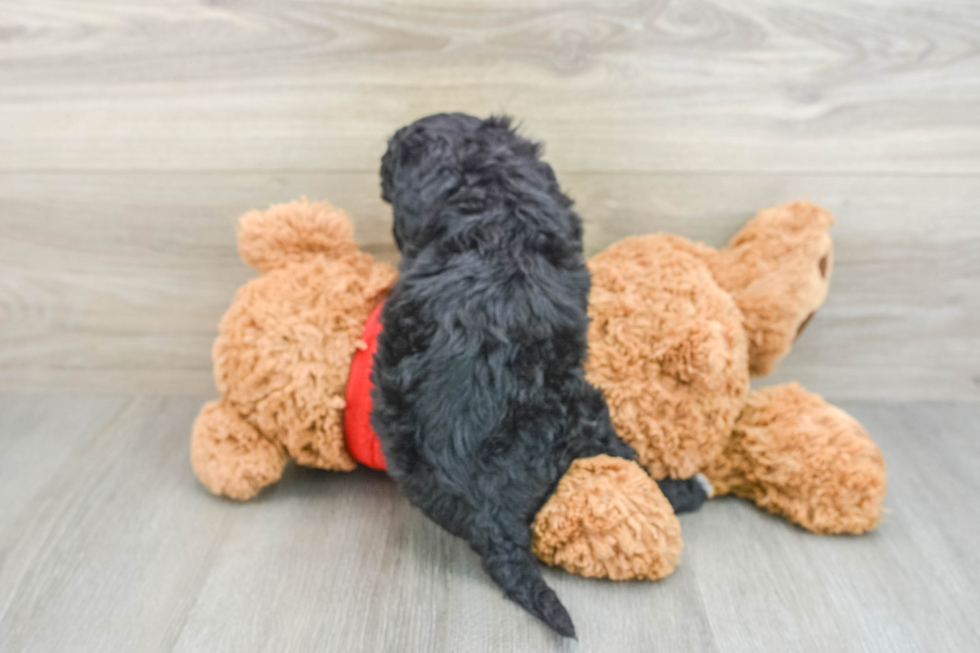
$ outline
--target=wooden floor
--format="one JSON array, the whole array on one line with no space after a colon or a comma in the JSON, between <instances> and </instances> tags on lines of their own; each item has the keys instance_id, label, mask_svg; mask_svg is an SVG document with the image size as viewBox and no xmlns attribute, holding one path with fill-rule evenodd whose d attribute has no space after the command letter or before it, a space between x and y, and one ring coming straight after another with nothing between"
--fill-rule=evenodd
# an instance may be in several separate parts
<instances>
[{"instance_id":1,"label":"wooden floor","mask_svg":"<svg viewBox=\"0 0 980 653\"><path fill-rule=\"evenodd\" d=\"M0 651L43 653L105 651L435 652L652 651L799 651L966 652L980 649L980 407L944 405L889 406L846 404L880 443L889 467L888 517L876 532L859 538L811 535L736 499L718 499L682 519L685 548L681 566L666 580L654 583L598 582L549 571L548 579L572 614L578 629L579 643L563 642L500 595L467 547L412 510L384 474L363 471L347 474L291 468L278 485L244 505L213 497L196 482L188 463L188 432L201 401L195 398L7 397L0 400Z\"/></svg>"}]
</instances>

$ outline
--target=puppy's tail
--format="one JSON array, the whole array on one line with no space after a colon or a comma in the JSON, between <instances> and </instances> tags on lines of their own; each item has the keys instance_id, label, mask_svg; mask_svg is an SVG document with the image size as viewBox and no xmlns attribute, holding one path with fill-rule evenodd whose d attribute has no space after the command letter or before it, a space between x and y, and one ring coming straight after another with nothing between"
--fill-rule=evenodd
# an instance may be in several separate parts
<instances>
[{"instance_id":1,"label":"puppy's tail","mask_svg":"<svg viewBox=\"0 0 980 653\"><path fill-rule=\"evenodd\" d=\"M546 623L552 630L565 637L576 638L574 625L568 613L553 590L545 583L537 562L528 548L509 542L494 542L483 555L482 560L484 569L504 592L506 596Z\"/></svg>"}]
</instances>

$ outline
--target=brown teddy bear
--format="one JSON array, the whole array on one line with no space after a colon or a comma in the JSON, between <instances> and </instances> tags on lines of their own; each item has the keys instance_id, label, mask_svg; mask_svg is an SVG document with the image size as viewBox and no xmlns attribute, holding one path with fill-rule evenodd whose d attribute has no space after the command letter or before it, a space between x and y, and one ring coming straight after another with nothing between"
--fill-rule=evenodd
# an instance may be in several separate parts
<instances>
[{"instance_id":1,"label":"brown teddy bear","mask_svg":"<svg viewBox=\"0 0 980 653\"><path fill-rule=\"evenodd\" d=\"M782 358L825 298L833 264L829 213L811 204L798 202L762 211L722 251L664 234L627 238L592 258L588 376L606 395L616 430L637 452L637 462L603 456L574 461L532 525L533 551L543 561L582 575L619 579L664 577L678 564L682 545L679 522L652 478L705 476L715 496L733 492L818 533L859 533L876 527L885 490L885 469L880 451L855 419L794 384L749 393L749 375L767 374ZM196 476L214 493L245 500L278 479L289 457L306 466L347 471L360 462L383 468L383 458L367 424L370 407L368 374L379 307L398 273L357 248L348 216L327 204L302 201L245 214L240 220L239 249L244 260L264 274L243 286L223 319L213 350L215 379L223 398L205 405L194 426L191 453Z\"/></svg>"}]
</instances>

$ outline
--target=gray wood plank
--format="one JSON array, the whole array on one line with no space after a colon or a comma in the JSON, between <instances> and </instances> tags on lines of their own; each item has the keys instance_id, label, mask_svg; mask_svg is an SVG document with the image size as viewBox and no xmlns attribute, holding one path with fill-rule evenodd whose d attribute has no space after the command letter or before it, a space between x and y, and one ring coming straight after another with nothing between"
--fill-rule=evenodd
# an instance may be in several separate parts
<instances>
[{"instance_id":1,"label":"gray wood plank","mask_svg":"<svg viewBox=\"0 0 980 653\"><path fill-rule=\"evenodd\" d=\"M299 1L202 4L195 2L87 2L3 0L4 31L0 46L0 169L111 170L317 169L373 171L390 132L420 115L450 109L480 113L505 110L521 116L530 132L549 143L552 160L564 170L643 171L980 172L980 57L980 12L973 2L943 2L941 10L920 0L807 2L803 1L518 3L384 2L365 4Z\"/></svg>"},{"instance_id":2,"label":"gray wood plank","mask_svg":"<svg viewBox=\"0 0 980 653\"><path fill-rule=\"evenodd\" d=\"M57 475L68 469L83 443L103 430L119 411L127 399L120 397L105 397L94 399L67 396L38 398L21 396L0 395L0 494L0 533L6 531L20 515L20 510Z\"/></svg>"},{"instance_id":3,"label":"gray wood plank","mask_svg":"<svg viewBox=\"0 0 980 653\"><path fill-rule=\"evenodd\" d=\"M0 640L4 651L67 651L170 650L211 565L229 515L222 502L202 502L188 463L188 429L200 402L191 399L129 399L99 431L71 428L66 431L77 438L76 446L57 471L18 511L19 517L0 533L0 598ZM19 422L19 432L0 431L1 439L34 443L33 460L59 440L45 437L52 426L62 422L59 412L85 423L85 408L59 399L18 398L22 402L40 401L44 412L34 424ZM97 408L114 400L90 400Z\"/></svg>"},{"instance_id":4,"label":"gray wood plank","mask_svg":"<svg viewBox=\"0 0 980 653\"><path fill-rule=\"evenodd\" d=\"M888 516L876 532L860 537L823 537L810 534L733 497L717 500L683 522L687 565L697 565L699 577L712 580L701 585L707 612L722 650L867 651L967 651L980 647L980 627L975 618L980 606L976 569L980 558L973 543L980 534L980 511L968 497L976 494L976 481L963 479L978 472L980 413L977 408L948 405L882 406L846 403L844 407L861 420L882 448L889 469Z\"/></svg>"},{"instance_id":5,"label":"gray wood plank","mask_svg":"<svg viewBox=\"0 0 980 653\"><path fill-rule=\"evenodd\" d=\"M343 475L291 467L282 482L253 502L241 504L212 497L193 478L187 459L187 434L199 402L193 399L48 397L0 397L0 470L14 470L22 483L39 477L32 492L10 492L12 483L0 484L7 522L0 532L0 637L4 651L364 651L694 650L699 651L967 651L980 647L980 552L976 549L980 511L974 500L980 468L980 409L975 406L844 404L879 441L889 466L888 516L876 533L859 537L814 536L737 499L712 500L700 512L682 517L685 545L682 564L672 576L658 583L597 582L549 570L547 576L577 621L580 643L562 642L505 599L481 572L475 555L408 506L386 476L365 470ZM60 461L47 458L53 442L64 446Z\"/></svg>"},{"instance_id":6,"label":"gray wood plank","mask_svg":"<svg viewBox=\"0 0 980 653\"><path fill-rule=\"evenodd\" d=\"M93 400L71 397L18 397L2 395L0 399L0 523L0 616L8 610L13 595L28 572L38 558L38 550L32 546L15 546L19 542L11 536L26 536L24 540L46 537L55 526L45 509L45 489L48 485L61 483L64 476L73 476L73 466L87 442L99 436L118 414L127 400L119 397L106 397Z\"/></svg>"},{"instance_id":7,"label":"gray wood plank","mask_svg":"<svg viewBox=\"0 0 980 653\"><path fill-rule=\"evenodd\" d=\"M247 521L253 541L216 565L175 650L378 651L415 650L440 651L511 651L574 650L572 642L561 642L542 625L505 599L482 573L478 560L461 541L448 537L407 505L387 479L362 471L346 477L305 472L288 479L302 485L278 488L262 507L244 506L242 510L256 513ZM601 650L636 650L652 646L707 651L716 650L699 602L693 573L670 578L671 593L652 592L649 584L598 583L549 572L548 578L576 619L580 640L591 648L601 641ZM342 482L343 499L325 504L315 498L333 494Z\"/></svg>"},{"instance_id":8,"label":"gray wood plank","mask_svg":"<svg viewBox=\"0 0 980 653\"><path fill-rule=\"evenodd\" d=\"M377 173L280 172L196 174L0 173L0 313L4 321L0 344L0 390L212 393L210 347L220 318L238 287L253 274L238 260L233 226L240 212L304 195L328 199L350 211L365 248L390 261L396 258L390 238L390 209L379 200ZM980 401L980 185L968 177L856 177L832 175L560 174L586 222L586 248L592 253L630 234L667 231L720 246L758 209L802 196L826 205L839 218L834 230L838 255L830 297L805 335L769 383L797 380L832 399Z\"/></svg>"}]
</instances>

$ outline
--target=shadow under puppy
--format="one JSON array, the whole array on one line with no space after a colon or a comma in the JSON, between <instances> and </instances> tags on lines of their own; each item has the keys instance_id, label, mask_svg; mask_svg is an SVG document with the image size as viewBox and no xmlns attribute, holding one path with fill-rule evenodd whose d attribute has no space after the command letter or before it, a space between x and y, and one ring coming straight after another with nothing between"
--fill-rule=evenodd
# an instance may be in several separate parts
<instances>
[{"instance_id":1,"label":"shadow under puppy","mask_svg":"<svg viewBox=\"0 0 980 653\"><path fill-rule=\"evenodd\" d=\"M395 239L402 254L399 278L384 305L372 380L375 386L371 422L380 439L389 472L409 500L443 528L467 541L482 558L483 567L505 594L562 635L574 637L574 627L566 610L544 580L530 548L530 524L573 460L604 454L632 460L635 452L615 434L602 393L585 380L582 366L587 350L589 276L582 250L582 226L549 165L539 159L540 146L517 135L506 118L479 119L465 114L437 114L400 129L391 139L382 162L382 196L393 206ZM698 482L667 480L660 487L677 512L696 508L706 497Z\"/></svg>"}]
</instances>

